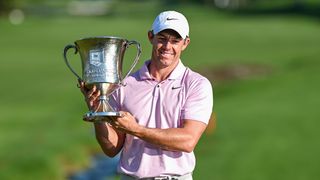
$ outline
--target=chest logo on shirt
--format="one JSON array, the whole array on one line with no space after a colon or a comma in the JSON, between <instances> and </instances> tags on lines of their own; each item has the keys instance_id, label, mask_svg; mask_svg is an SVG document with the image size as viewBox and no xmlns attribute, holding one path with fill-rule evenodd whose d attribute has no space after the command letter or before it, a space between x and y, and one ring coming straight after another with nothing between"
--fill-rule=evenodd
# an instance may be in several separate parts
<instances>
[{"instance_id":1,"label":"chest logo on shirt","mask_svg":"<svg viewBox=\"0 0 320 180\"><path fill-rule=\"evenodd\" d=\"M183 86L174 86L173 85L172 90L179 89Z\"/></svg>"}]
</instances>

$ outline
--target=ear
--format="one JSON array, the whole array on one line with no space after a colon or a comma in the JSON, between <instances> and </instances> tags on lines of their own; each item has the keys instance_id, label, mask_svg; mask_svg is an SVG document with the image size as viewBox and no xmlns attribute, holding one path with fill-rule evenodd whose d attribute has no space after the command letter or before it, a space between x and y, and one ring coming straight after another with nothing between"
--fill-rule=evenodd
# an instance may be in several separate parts
<instances>
[{"instance_id":1,"label":"ear","mask_svg":"<svg viewBox=\"0 0 320 180\"><path fill-rule=\"evenodd\" d=\"M188 36L184 41L182 48L182 51L186 49L190 42L190 38Z\"/></svg>"},{"instance_id":2,"label":"ear","mask_svg":"<svg viewBox=\"0 0 320 180\"><path fill-rule=\"evenodd\" d=\"M152 42L154 35L152 31L148 31L148 38L150 43L152 43Z\"/></svg>"}]
</instances>

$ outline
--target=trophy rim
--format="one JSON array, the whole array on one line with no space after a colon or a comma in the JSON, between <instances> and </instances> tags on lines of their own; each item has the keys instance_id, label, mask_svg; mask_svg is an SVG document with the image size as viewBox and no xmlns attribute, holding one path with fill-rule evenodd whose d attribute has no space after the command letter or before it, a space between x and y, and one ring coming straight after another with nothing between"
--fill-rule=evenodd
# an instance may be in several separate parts
<instances>
[{"instance_id":1,"label":"trophy rim","mask_svg":"<svg viewBox=\"0 0 320 180\"><path fill-rule=\"evenodd\" d=\"M96 39L117 39L118 40L129 41L125 38L114 36L90 36L92 37L87 37L81 38L75 41L75 42L83 40Z\"/></svg>"},{"instance_id":2,"label":"trophy rim","mask_svg":"<svg viewBox=\"0 0 320 180\"><path fill-rule=\"evenodd\" d=\"M120 112L90 112L86 113L83 117L84 122L85 121L92 122L108 122L108 119L105 117L119 117L121 116Z\"/></svg>"},{"instance_id":3,"label":"trophy rim","mask_svg":"<svg viewBox=\"0 0 320 180\"><path fill-rule=\"evenodd\" d=\"M90 117L97 116L101 117L110 116L121 116L120 112L114 111L106 111L104 112L89 112L85 114L86 117Z\"/></svg>"}]
</instances>

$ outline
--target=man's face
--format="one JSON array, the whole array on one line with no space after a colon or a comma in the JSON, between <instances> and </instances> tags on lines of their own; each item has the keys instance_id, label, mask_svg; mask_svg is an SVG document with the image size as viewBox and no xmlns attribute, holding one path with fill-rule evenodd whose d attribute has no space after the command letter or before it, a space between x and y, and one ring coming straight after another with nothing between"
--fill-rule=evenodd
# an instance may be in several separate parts
<instances>
[{"instance_id":1,"label":"man's face","mask_svg":"<svg viewBox=\"0 0 320 180\"><path fill-rule=\"evenodd\" d=\"M178 33L173 30L169 30L164 30L155 35L153 35L153 37L151 32L149 32L149 39L153 46L152 53L152 60L156 61L156 63L162 67L167 67L171 65L176 65L178 62L180 58L181 53L188 45L190 41L190 39L189 38L183 39L180 37Z\"/></svg>"}]
</instances>

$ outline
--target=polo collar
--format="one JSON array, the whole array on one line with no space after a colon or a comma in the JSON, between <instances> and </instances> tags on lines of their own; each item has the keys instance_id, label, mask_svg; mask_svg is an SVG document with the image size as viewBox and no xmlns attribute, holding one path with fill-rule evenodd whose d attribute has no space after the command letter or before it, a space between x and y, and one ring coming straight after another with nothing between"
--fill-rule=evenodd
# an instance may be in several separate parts
<instances>
[{"instance_id":1,"label":"polo collar","mask_svg":"<svg viewBox=\"0 0 320 180\"><path fill-rule=\"evenodd\" d=\"M180 59L179 62L176 68L172 71L167 79L173 80L176 79L181 79L186 69L186 68L181 61ZM150 65L151 60L147 60L141 68L139 72L140 79L143 80L153 79L153 78L150 74L148 69L149 63Z\"/></svg>"},{"instance_id":2,"label":"polo collar","mask_svg":"<svg viewBox=\"0 0 320 180\"><path fill-rule=\"evenodd\" d=\"M153 79L149 72L148 67L151 61L152 60L147 60L144 64L139 71L139 75L141 80L148 80Z\"/></svg>"},{"instance_id":3,"label":"polo collar","mask_svg":"<svg viewBox=\"0 0 320 180\"><path fill-rule=\"evenodd\" d=\"M186 68L181 61L180 59L179 62L177 66L170 74L168 78L168 79L173 80L177 79L181 79L184 73Z\"/></svg>"}]
</instances>

